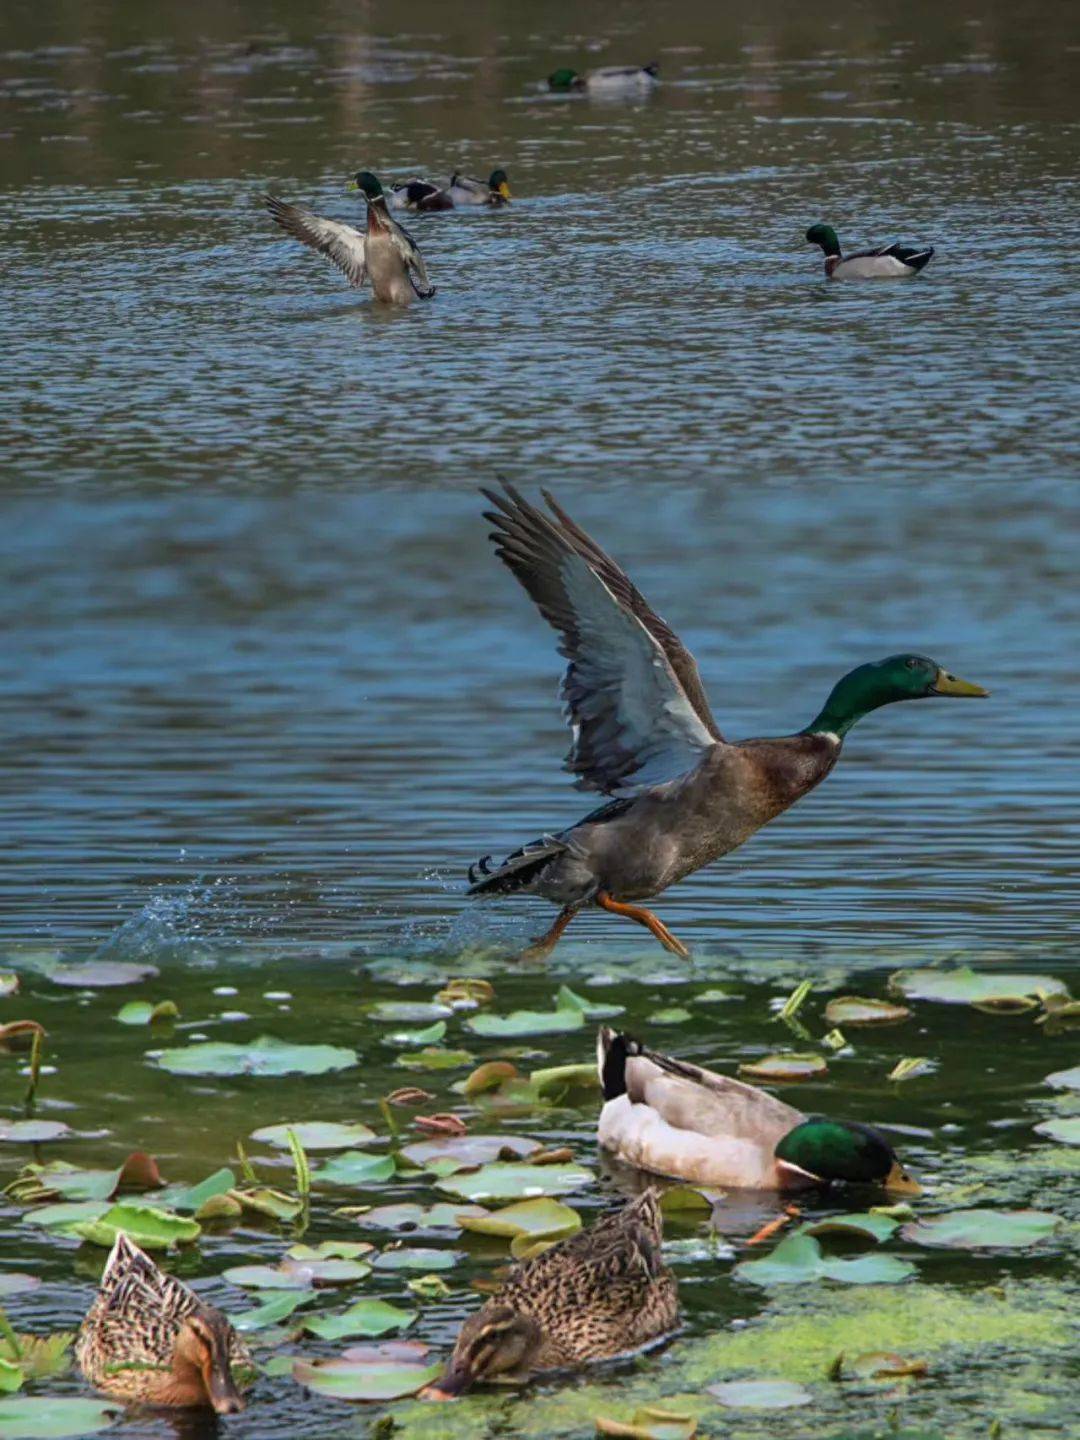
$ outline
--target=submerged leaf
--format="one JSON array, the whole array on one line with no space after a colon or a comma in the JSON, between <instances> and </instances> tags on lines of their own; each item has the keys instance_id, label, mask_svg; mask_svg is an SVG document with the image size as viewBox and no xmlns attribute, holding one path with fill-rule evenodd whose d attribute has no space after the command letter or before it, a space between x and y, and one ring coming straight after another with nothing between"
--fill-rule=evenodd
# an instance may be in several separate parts
<instances>
[{"instance_id":1,"label":"submerged leaf","mask_svg":"<svg viewBox=\"0 0 1080 1440\"><path fill-rule=\"evenodd\" d=\"M213 1075L275 1077L293 1074L317 1075L353 1067L358 1061L354 1050L327 1045L306 1045L289 1043L270 1036L263 1036L248 1044L225 1042L204 1042L162 1051L157 1059L158 1065L171 1073L186 1075Z\"/></svg>"},{"instance_id":2,"label":"submerged leaf","mask_svg":"<svg viewBox=\"0 0 1080 1440\"><path fill-rule=\"evenodd\" d=\"M898 971L890 977L889 988L909 998L957 1004L968 1004L1020 997L1033 996L1038 999L1055 994L1068 996L1067 987L1053 977L1039 974L1000 974L978 973L967 967L950 970L942 970L930 968Z\"/></svg>"},{"instance_id":3,"label":"submerged leaf","mask_svg":"<svg viewBox=\"0 0 1080 1440\"><path fill-rule=\"evenodd\" d=\"M841 996L829 1001L825 1009L825 1020L831 1025L848 1027L898 1023L910 1017L912 1011L907 1007L883 1000L853 996Z\"/></svg>"},{"instance_id":4,"label":"submerged leaf","mask_svg":"<svg viewBox=\"0 0 1080 1440\"><path fill-rule=\"evenodd\" d=\"M513 1064L503 1061L493 1061L485 1063L476 1068L463 1083L462 1093L469 1098L496 1089L506 1081L518 1077L518 1071Z\"/></svg>"},{"instance_id":5,"label":"submerged leaf","mask_svg":"<svg viewBox=\"0 0 1080 1440\"><path fill-rule=\"evenodd\" d=\"M807 1080L819 1078L827 1073L828 1067L824 1058L815 1054L772 1054L758 1061L739 1064L738 1071L740 1076L774 1082Z\"/></svg>"},{"instance_id":6,"label":"submerged leaf","mask_svg":"<svg viewBox=\"0 0 1080 1440\"><path fill-rule=\"evenodd\" d=\"M367 1012L374 1020L396 1023L423 1023L447 1019L454 1013L450 1005L441 1003L402 1001L378 1001L367 1007Z\"/></svg>"},{"instance_id":7,"label":"submerged leaf","mask_svg":"<svg viewBox=\"0 0 1080 1440\"><path fill-rule=\"evenodd\" d=\"M470 1064L475 1058L471 1052L430 1046L418 1051L404 1054L398 1057L396 1064L407 1069L433 1071L457 1068Z\"/></svg>"},{"instance_id":8,"label":"submerged leaf","mask_svg":"<svg viewBox=\"0 0 1080 1440\"><path fill-rule=\"evenodd\" d=\"M827 1279L853 1284L894 1283L909 1278L916 1270L910 1262L884 1254L873 1254L851 1259L836 1259L825 1255L818 1240L804 1230L785 1236L770 1254L759 1260L743 1261L732 1272L736 1277L761 1285L805 1283L821 1279Z\"/></svg>"},{"instance_id":9,"label":"submerged leaf","mask_svg":"<svg viewBox=\"0 0 1080 1440\"><path fill-rule=\"evenodd\" d=\"M447 1032L446 1021L439 1020L424 1028L416 1030L399 1030L382 1037L382 1044L395 1048L408 1048L435 1045L444 1038Z\"/></svg>"},{"instance_id":10,"label":"submerged leaf","mask_svg":"<svg viewBox=\"0 0 1080 1440\"><path fill-rule=\"evenodd\" d=\"M905 1225L901 1233L904 1239L917 1244L967 1249L990 1248L1017 1248L1036 1244L1054 1234L1062 1222L1057 1215L1035 1210L1000 1211L989 1209L969 1209L930 1217Z\"/></svg>"}]
</instances>

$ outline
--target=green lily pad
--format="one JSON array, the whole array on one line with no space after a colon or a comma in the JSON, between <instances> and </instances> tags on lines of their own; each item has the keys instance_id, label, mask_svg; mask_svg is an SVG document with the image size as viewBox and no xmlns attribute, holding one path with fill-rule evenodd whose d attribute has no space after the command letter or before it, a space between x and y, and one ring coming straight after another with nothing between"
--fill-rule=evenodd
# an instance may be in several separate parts
<instances>
[{"instance_id":1,"label":"green lily pad","mask_svg":"<svg viewBox=\"0 0 1080 1440\"><path fill-rule=\"evenodd\" d=\"M437 1188L446 1193L474 1202L504 1199L531 1198L569 1193L589 1185L594 1179L593 1173L584 1167L571 1164L559 1164L536 1166L512 1162L492 1162L473 1171L461 1172L444 1177L437 1182Z\"/></svg>"},{"instance_id":2,"label":"green lily pad","mask_svg":"<svg viewBox=\"0 0 1080 1440\"><path fill-rule=\"evenodd\" d=\"M375 1257L373 1263L376 1270L410 1270L433 1271L451 1269L463 1257L460 1252L428 1247L402 1247L387 1250Z\"/></svg>"},{"instance_id":3,"label":"green lily pad","mask_svg":"<svg viewBox=\"0 0 1080 1440\"><path fill-rule=\"evenodd\" d=\"M394 1031L382 1038L382 1043L387 1046L404 1049L435 1045L444 1038L447 1032L446 1021L439 1020L422 1029Z\"/></svg>"},{"instance_id":4,"label":"green lily pad","mask_svg":"<svg viewBox=\"0 0 1080 1440\"><path fill-rule=\"evenodd\" d=\"M740 1076L774 1082L809 1080L822 1077L828 1070L827 1062L818 1054L794 1054L782 1053L767 1056L758 1061L739 1064L738 1071Z\"/></svg>"},{"instance_id":5,"label":"green lily pad","mask_svg":"<svg viewBox=\"0 0 1080 1440\"><path fill-rule=\"evenodd\" d=\"M32 1203L42 1200L102 1200L110 1198L119 1183L123 1167L112 1170L83 1169L63 1161L51 1161L45 1164L28 1164L6 1188L6 1193L19 1203Z\"/></svg>"},{"instance_id":6,"label":"green lily pad","mask_svg":"<svg viewBox=\"0 0 1080 1440\"><path fill-rule=\"evenodd\" d=\"M248 1044L224 1042L205 1042L162 1051L157 1061L160 1067L176 1075L212 1075L273 1077L296 1074L317 1075L353 1067L357 1062L356 1053L350 1049L326 1045L305 1045L288 1043L271 1036L263 1036Z\"/></svg>"},{"instance_id":7,"label":"green lily pad","mask_svg":"<svg viewBox=\"0 0 1080 1440\"><path fill-rule=\"evenodd\" d=\"M806 1388L794 1382L780 1379L753 1379L724 1382L706 1387L709 1393L723 1405L730 1408L763 1409L778 1409L808 1406L813 1403L813 1396Z\"/></svg>"},{"instance_id":8,"label":"green lily pad","mask_svg":"<svg viewBox=\"0 0 1080 1440\"><path fill-rule=\"evenodd\" d=\"M99 988L123 986L157 976L160 972L153 965L136 963L104 961L90 961L82 963L68 964L57 966L48 973L47 978L57 985L79 988Z\"/></svg>"},{"instance_id":9,"label":"green lily pad","mask_svg":"<svg viewBox=\"0 0 1080 1440\"><path fill-rule=\"evenodd\" d=\"M304 1329L324 1340L333 1341L352 1336L378 1337L396 1329L403 1329L412 1324L416 1317L416 1311L408 1311L381 1299L368 1298L358 1302L342 1313L310 1317L304 1320Z\"/></svg>"},{"instance_id":10,"label":"green lily pad","mask_svg":"<svg viewBox=\"0 0 1080 1440\"><path fill-rule=\"evenodd\" d=\"M109 1212L110 1206L107 1201L66 1202L38 1207L27 1212L22 1218L22 1223L53 1229L62 1230L73 1224L97 1219Z\"/></svg>"},{"instance_id":11,"label":"green lily pad","mask_svg":"<svg viewBox=\"0 0 1080 1440\"><path fill-rule=\"evenodd\" d=\"M376 1020L394 1023L420 1023L444 1020L452 1016L454 1012L451 1006L436 1002L378 1001L369 1006L366 1013Z\"/></svg>"},{"instance_id":12,"label":"green lily pad","mask_svg":"<svg viewBox=\"0 0 1080 1440\"><path fill-rule=\"evenodd\" d=\"M1063 1089L1080 1090L1080 1064L1069 1069L1055 1072L1047 1076L1044 1083L1055 1088Z\"/></svg>"},{"instance_id":13,"label":"green lily pad","mask_svg":"<svg viewBox=\"0 0 1080 1440\"><path fill-rule=\"evenodd\" d=\"M28 1119L12 1121L6 1120L0 1121L0 1142L17 1144L22 1143L41 1143L70 1137L72 1133L69 1127L63 1122Z\"/></svg>"},{"instance_id":14,"label":"green lily pad","mask_svg":"<svg viewBox=\"0 0 1080 1440\"><path fill-rule=\"evenodd\" d=\"M692 1013L684 1007L678 1006L673 1006L660 1009L652 1013L649 1018L650 1024L682 1024L692 1019Z\"/></svg>"},{"instance_id":15,"label":"green lily pad","mask_svg":"<svg viewBox=\"0 0 1080 1440\"><path fill-rule=\"evenodd\" d=\"M417 1051L400 1055L395 1062L398 1066L411 1070L434 1071L458 1068L471 1064L475 1058L470 1052L429 1046Z\"/></svg>"},{"instance_id":16,"label":"green lily pad","mask_svg":"<svg viewBox=\"0 0 1080 1440\"><path fill-rule=\"evenodd\" d=\"M174 1002L167 1000L154 1004L147 1001L129 1002L120 1008L115 1018L121 1023L131 1026L143 1026L162 1023L179 1018L180 1011Z\"/></svg>"},{"instance_id":17,"label":"green lily pad","mask_svg":"<svg viewBox=\"0 0 1080 1440\"><path fill-rule=\"evenodd\" d=\"M521 1235L550 1238L561 1238L581 1229L582 1221L578 1212L552 1197L545 1196L512 1204L494 1212L483 1211L479 1214L459 1212L460 1223L465 1230L512 1239Z\"/></svg>"},{"instance_id":18,"label":"green lily pad","mask_svg":"<svg viewBox=\"0 0 1080 1440\"><path fill-rule=\"evenodd\" d=\"M316 1295L315 1289L281 1291L257 1306L239 1314L230 1314L229 1318L238 1331L248 1333L268 1328L278 1324L292 1315L301 1306L310 1302Z\"/></svg>"},{"instance_id":19,"label":"green lily pad","mask_svg":"<svg viewBox=\"0 0 1080 1440\"><path fill-rule=\"evenodd\" d=\"M440 1202L427 1207L411 1202L404 1202L400 1204L376 1207L366 1212L359 1221L367 1229L377 1229L403 1233L418 1233L461 1230L465 1216L481 1216L487 1214L484 1207Z\"/></svg>"},{"instance_id":20,"label":"green lily pad","mask_svg":"<svg viewBox=\"0 0 1080 1440\"><path fill-rule=\"evenodd\" d=\"M334 1156L314 1172L312 1177L316 1182L343 1185L355 1185L388 1180L395 1172L395 1161L392 1155L379 1156L360 1151L344 1151Z\"/></svg>"},{"instance_id":21,"label":"green lily pad","mask_svg":"<svg viewBox=\"0 0 1080 1440\"><path fill-rule=\"evenodd\" d=\"M195 1221L154 1206L141 1205L131 1202L123 1202L112 1206L97 1218L72 1223L68 1230L93 1244L111 1248L121 1230L141 1248L151 1250L167 1250L177 1245L192 1243L201 1234L201 1226Z\"/></svg>"},{"instance_id":22,"label":"green lily pad","mask_svg":"<svg viewBox=\"0 0 1080 1440\"><path fill-rule=\"evenodd\" d=\"M230 1168L221 1168L194 1186L170 1187L159 1197L174 1208L196 1212L208 1201L233 1189L236 1183L236 1177Z\"/></svg>"},{"instance_id":23,"label":"green lily pad","mask_svg":"<svg viewBox=\"0 0 1080 1440\"><path fill-rule=\"evenodd\" d=\"M279 1124L263 1127L251 1134L251 1139L285 1150L290 1148L288 1133L292 1132L303 1149L310 1152L342 1150L366 1144L376 1139L375 1132L361 1122L299 1122L290 1124Z\"/></svg>"},{"instance_id":24,"label":"green lily pad","mask_svg":"<svg viewBox=\"0 0 1080 1440\"><path fill-rule=\"evenodd\" d=\"M328 1360L295 1359L292 1369L293 1378L316 1394L345 1401L389 1401L415 1394L442 1373L441 1363L427 1361L428 1347L420 1343L391 1342L376 1345L352 1347L339 1358Z\"/></svg>"},{"instance_id":25,"label":"green lily pad","mask_svg":"<svg viewBox=\"0 0 1080 1440\"><path fill-rule=\"evenodd\" d=\"M472 1016L466 1022L467 1028L479 1035L493 1037L508 1037L557 1033L581 1030L585 1025L585 1014L579 1009L572 1007L563 1007L547 1011L516 1010L507 1015L500 1015L484 1012Z\"/></svg>"},{"instance_id":26,"label":"green lily pad","mask_svg":"<svg viewBox=\"0 0 1080 1440\"><path fill-rule=\"evenodd\" d=\"M558 1103L575 1090L595 1091L602 1087L595 1064L570 1064L540 1069L532 1072L529 1078L529 1085L538 1098Z\"/></svg>"},{"instance_id":27,"label":"green lily pad","mask_svg":"<svg viewBox=\"0 0 1080 1440\"><path fill-rule=\"evenodd\" d=\"M980 973L966 967L953 970L921 969L898 971L889 979L889 988L909 998L956 1004L982 1003L1028 997L1039 999L1047 995L1068 995L1067 987L1052 976L1033 974L1002 974Z\"/></svg>"},{"instance_id":28,"label":"green lily pad","mask_svg":"<svg viewBox=\"0 0 1080 1440\"><path fill-rule=\"evenodd\" d=\"M111 1425L120 1412L121 1406L83 1398L49 1395L45 1396L17 1396L0 1400L0 1440L65 1440L97 1433Z\"/></svg>"},{"instance_id":29,"label":"green lily pad","mask_svg":"<svg viewBox=\"0 0 1080 1440\"><path fill-rule=\"evenodd\" d=\"M970 1209L934 1216L905 1225L901 1233L904 1239L917 1244L968 1249L993 1248L1019 1248L1036 1244L1054 1234L1061 1223L1060 1216L1035 1210L1000 1211L989 1209Z\"/></svg>"},{"instance_id":30,"label":"green lily pad","mask_svg":"<svg viewBox=\"0 0 1080 1440\"><path fill-rule=\"evenodd\" d=\"M916 1270L910 1262L889 1255L873 1254L851 1259L836 1259L825 1255L819 1242L812 1235L797 1232L785 1237L769 1255L759 1260L745 1261L736 1266L732 1273L742 1279L760 1285L804 1283L826 1279L852 1284L892 1283L908 1279Z\"/></svg>"},{"instance_id":31,"label":"green lily pad","mask_svg":"<svg viewBox=\"0 0 1080 1440\"><path fill-rule=\"evenodd\" d=\"M236 1188L227 1193L230 1198L239 1203L242 1209L281 1222L287 1222L295 1219L303 1212L304 1202L301 1198L269 1187L254 1186Z\"/></svg>"},{"instance_id":32,"label":"green lily pad","mask_svg":"<svg viewBox=\"0 0 1080 1440\"><path fill-rule=\"evenodd\" d=\"M41 1279L35 1275L14 1271L0 1272L0 1297L6 1297L27 1292L38 1288L42 1283Z\"/></svg>"},{"instance_id":33,"label":"green lily pad","mask_svg":"<svg viewBox=\"0 0 1080 1440\"><path fill-rule=\"evenodd\" d=\"M909 1018L912 1013L908 1007L882 1000L855 996L841 996L828 1001L824 1012L826 1021L830 1025L851 1027L875 1025L894 1024Z\"/></svg>"},{"instance_id":34,"label":"green lily pad","mask_svg":"<svg viewBox=\"0 0 1080 1440\"><path fill-rule=\"evenodd\" d=\"M815 1236L832 1233L855 1236L880 1243L890 1238L899 1227L899 1220L883 1214L866 1212L836 1215L801 1227L796 1233Z\"/></svg>"},{"instance_id":35,"label":"green lily pad","mask_svg":"<svg viewBox=\"0 0 1080 1440\"><path fill-rule=\"evenodd\" d=\"M367 1241L350 1242L346 1241L324 1241L315 1246L300 1242L290 1247L286 1253L288 1259L308 1263L320 1262L331 1259L342 1260L355 1260L372 1252L376 1248Z\"/></svg>"},{"instance_id":36,"label":"green lily pad","mask_svg":"<svg viewBox=\"0 0 1080 1440\"><path fill-rule=\"evenodd\" d=\"M1080 1115L1049 1119L1038 1124L1034 1127L1037 1133L1047 1136L1061 1143L1068 1145L1080 1145Z\"/></svg>"},{"instance_id":37,"label":"green lily pad","mask_svg":"<svg viewBox=\"0 0 1080 1440\"><path fill-rule=\"evenodd\" d=\"M692 1440L697 1432L697 1421L693 1416L652 1406L644 1406L636 1409L630 1422L622 1422L603 1416L596 1416L596 1433L607 1437L619 1437L623 1440Z\"/></svg>"},{"instance_id":38,"label":"green lily pad","mask_svg":"<svg viewBox=\"0 0 1080 1440\"><path fill-rule=\"evenodd\" d=\"M660 1199L661 1211L665 1214L684 1214L688 1212L710 1213L716 1200L720 1198L724 1192L714 1189L703 1189L691 1186L677 1185L663 1189Z\"/></svg>"},{"instance_id":39,"label":"green lily pad","mask_svg":"<svg viewBox=\"0 0 1080 1440\"><path fill-rule=\"evenodd\" d=\"M618 1004L596 1002L578 994L563 984L557 993L555 1001L556 1007L562 1009L577 1009L587 1020L598 1020L614 1018L624 1013L625 1007Z\"/></svg>"},{"instance_id":40,"label":"green lily pad","mask_svg":"<svg viewBox=\"0 0 1080 1440\"><path fill-rule=\"evenodd\" d=\"M233 1266L223 1272L223 1278L237 1287L261 1290L308 1290L312 1283L311 1276L298 1267L294 1270L266 1265ZM363 1267L365 1273L370 1273L370 1267Z\"/></svg>"},{"instance_id":41,"label":"green lily pad","mask_svg":"<svg viewBox=\"0 0 1080 1440\"><path fill-rule=\"evenodd\" d=\"M458 1169L485 1164L509 1153L523 1158L541 1149L539 1142L526 1137L510 1135L468 1134L460 1136L448 1136L413 1142L402 1147L400 1153L402 1157L420 1168L427 1168L436 1162L449 1160L455 1162Z\"/></svg>"}]
</instances>

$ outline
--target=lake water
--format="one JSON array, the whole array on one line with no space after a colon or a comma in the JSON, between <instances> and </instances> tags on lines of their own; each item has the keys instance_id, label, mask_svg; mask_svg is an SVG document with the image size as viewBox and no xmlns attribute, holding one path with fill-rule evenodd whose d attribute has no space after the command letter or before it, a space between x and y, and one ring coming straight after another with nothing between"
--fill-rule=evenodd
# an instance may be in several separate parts
<instances>
[{"instance_id":1,"label":"lake water","mask_svg":"<svg viewBox=\"0 0 1080 1440\"><path fill-rule=\"evenodd\" d=\"M14 2L0 44L0 183L6 220L0 480L0 961L24 974L0 1019L37 1017L51 1032L39 1114L67 1119L80 1137L39 1155L102 1167L138 1146L155 1150L169 1179L200 1180L260 1123L357 1115L379 1128L378 1097L410 1078L360 1004L376 998L428 999L448 976L476 971L496 980L498 1010L545 1007L562 982L626 1007L626 1020L671 1052L728 1065L791 1041L768 1009L804 975L818 978L811 1046L829 993L883 994L890 972L943 960L1049 974L1077 986L1078 743L1076 159L1078 34L1067 5L841 3L824 11L766 0L748 16L697 3L414 4L221 6L89 2L67 10ZM563 774L554 638L490 551L476 487L499 477L554 493L619 560L696 653L720 726L732 737L799 729L845 669L903 648L923 651L993 692L988 702L886 708L858 726L828 784L734 855L676 887L656 908L696 956L684 968L627 923L584 915L545 967L516 970L506 958L551 917L537 902L466 906L466 864L572 820L588 805ZM1077 1219L1060 1149L1031 1133L1049 1103L1042 1076L1076 1063L1075 1036L1016 1018L924 1005L904 1028L868 1033L793 1103L909 1127L911 1165L930 1177L930 1202L1034 1203ZM341 220L363 215L344 183L361 166L390 179L507 168L515 199L506 211L413 217L437 296L396 314L276 231L259 202L267 188ZM1054 1345L1035 1341L1010 1390L994 1371L1002 1351L952 1352L903 1405L919 1435L975 1436L998 1417L1028 1435L1069 1432ZM197 1033L246 1041L264 1032L358 1047L365 1069L317 1080L178 1081L144 1055ZM889 1246L920 1265L898 1296L970 1297L996 1285L1048 1314L1061 1300L1074 1229L1022 1259ZM47 1284L7 1305L21 1327L74 1326L89 1302L101 1253L28 1230L10 1205L0 1211L0 1254ZM700 1226L677 1222L690 1345L789 1302L730 1279L730 1264L691 1250ZM897 239L938 247L929 269L911 284L830 286L802 232L827 218L850 248ZM307 1399L288 1378L263 1378L235 1437L358 1436L378 1414ZM540 83L553 67L655 61L664 83L636 104L548 96ZM180 1266L233 1313L246 1302L219 1274L242 1257L279 1258L281 1234L260 1226L210 1236ZM892 1401L840 1402L818 1383L816 1427L739 1414L734 1435L876 1434ZM154 963L160 979L90 997L46 978L59 957ZM506 1124L595 1162L593 1096ZM472 1244L448 1299L423 1309L414 1332L441 1350L475 1299L464 1285L505 1252ZM438 1421L448 1437L538 1425L536 1405L472 1400ZM171 997L184 1013L171 1042L114 1022L124 999ZM534 1042L522 1068L588 1058L592 1028ZM678 1343L634 1377L645 1398L681 1393ZM317 1194L312 1233L342 1239L333 1206L359 1203L355 1191ZM927 1054L940 1069L905 1089L883 1079L901 1056ZM359 1198L436 1198L427 1179L402 1178ZM717 1216L735 1238L773 1211L756 1202ZM443 1110L468 1107L449 1088L466 1070L422 1077ZM129 1440L169 1437L172 1422L141 1417L116 1428ZM488 1060L501 1051L454 1021L447 1042ZM20 1060L0 1069L6 1110L21 1115ZM616 1187L607 1172L574 1203L590 1214ZM689 1008L691 1021L648 1030L660 1006ZM599 1386L597 1405L623 1417L618 1385ZM820 1286L801 1303L839 1306L840 1287ZM403 1435L441 1432L402 1407ZM6 1178L34 1154L4 1146ZM406 1294L393 1273L362 1292ZM551 1434L592 1434L579 1415ZM735 1425L715 1408L702 1433Z\"/></svg>"}]
</instances>

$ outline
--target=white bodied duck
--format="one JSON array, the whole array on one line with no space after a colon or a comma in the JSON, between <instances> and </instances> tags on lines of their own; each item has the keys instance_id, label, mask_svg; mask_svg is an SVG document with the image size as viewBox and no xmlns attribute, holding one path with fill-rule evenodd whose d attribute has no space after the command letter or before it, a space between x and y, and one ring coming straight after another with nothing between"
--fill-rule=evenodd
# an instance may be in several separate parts
<instances>
[{"instance_id":1,"label":"white bodied duck","mask_svg":"<svg viewBox=\"0 0 1080 1440\"><path fill-rule=\"evenodd\" d=\"M834 228L819 222L806 231L806 242L820 246L824 253L826 277L835 279L911 278L928 264L934 253L934 247L917 248L896 244L885 245L875 249L844 256Z\"/></svg>"},{"instance_id":2,"label":"white bodied duck","mask_svg":"<svg viewBox=\"0 0 1080 1440\"><path fill-rule=\"evenodd\" d=\"M598 1068L605 1098L598 1124L599 1145L639 1169L708 1186L782 1191L803 1189L826 1182L876 1183L899 1194L916 1195L922 1188L903 1169L886 1137L867 1125L807 1115L748 1084L650 1050L625 1035L602 1026L598 1039Z\"/></svg>"},{"instance_id":3,"label":"white bodied duck","mask_svg":"<svg viewBox=\"0 0 1080 1440\"><path fill-rule=\"evenodd\" d=\"M497 167L486 182L456 172L446 186L416 178L392 188L389 202L392 208L424 212L440 211L479 205L493 207L503 206L512 198L506 171Z\"/></svg>"},{"instance_id":4,"label":"white bodied duck","mask_svg":"<svg viewBox=\"0 0 1080 1440\"><path fill-rule=\"evenodd\" d=\"M407 307L415 296L428 300L435 292L435 287L430 284L423 258L412 236L389 215L385 196L378 178L367 171L358 173L349 188L362 191L367 203L367 223L366 234L346 224L324 218L272 196L265 196L266 206L274 220L291 235L323 254L344 273L353 286L362 287L369 279L375 300Z\"/></svg>"},{"instance_id":5,"label":"white bodied duck","mask_svg":"<svg viewBox=\"0 0 1080 1440\"><path fill-rule=\"evenodd\" d=\"M659 65L654 62L644 66L613 66L596 68L580 74L571 68L565 67L558 68L549 75L547 83L551 91L560 93L583 92L596 95L636 92L643 93L650 91L658 84Z\"/></svg>"}]
</instances>

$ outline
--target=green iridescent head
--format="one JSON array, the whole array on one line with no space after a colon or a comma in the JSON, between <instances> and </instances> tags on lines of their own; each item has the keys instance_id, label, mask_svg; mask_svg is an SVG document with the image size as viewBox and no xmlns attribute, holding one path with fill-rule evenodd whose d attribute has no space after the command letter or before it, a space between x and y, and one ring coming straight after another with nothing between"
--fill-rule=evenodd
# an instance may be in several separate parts
<instances>
[{"instance_id":1,"label":"green iridescent head","mask_svg":"<svg viewBox=\"0 0 1080 1440\"><path fill-rule=\"evenodd\" d=\"M915 1195L921 1192L921 1187L903 1169L892 1147L883 1135L871 1127L857 1123L812 1116L786 1134L775 1148L775 1157L823 1180L852 1183L876 1183L898 1193Z\"/></svg>"},{"instance_id":2,"label":"green iridescent head","mask_svg":"<svg viewBox=\"0 0 1080 1440\"><path fill-rule=\"evenodd\" d=\"M575 70L567 67L554 70L548 77L548 85L551 90L567 90L575 88L580 84L580 78Z\"/></svg>"},{"instance_id":3,"label":"green iridescent head","mask_svg":"<svg viewBox=\"0 0 1080 1440\"><path fill-rule=\"evenodd\" d=\"M842 678L833 689L822 710L804 733L831 732L842 738L856 721L875 709L893 702L942 696L951 697L986 697L989 693L980 686L961 680L927 657L915 654L900 654L857 667Z\"/></svg>"},{"instance_id":4,"label":"green iridescent head","mask_svg":"<svg viewBox=\"0 0 1080 1440\"><path fill-rule=\"evenodd\" d=\"M839 243L836 233L833 228L823 223L816 223L807 230L805 237L808 243L819 245L827 256L839 256L841 252Z\"/></svg>"},{"instance_id":5,"label":"green iridescent head","mask_svg":"<svg viewBox=\"0 0 1080 1440\"><path fill-rule=\"evenodd\" d=\"M502 168L497 168L492 173L488 183L491 190L498 193L504 199L511 198L507 172Z\"/></svg>"},{"instance_id":6,"label":"green iridescent head","mask_svg":"<svg viewBox=\"0 0 1080 1440\"><path fill-rule=\"evenodd\" d=\"M383 190L380 180L371 172L363 171L357 173L348 188L362 191L369 200L375 200L383 197Z\"/></svg>"}]
</instances>

